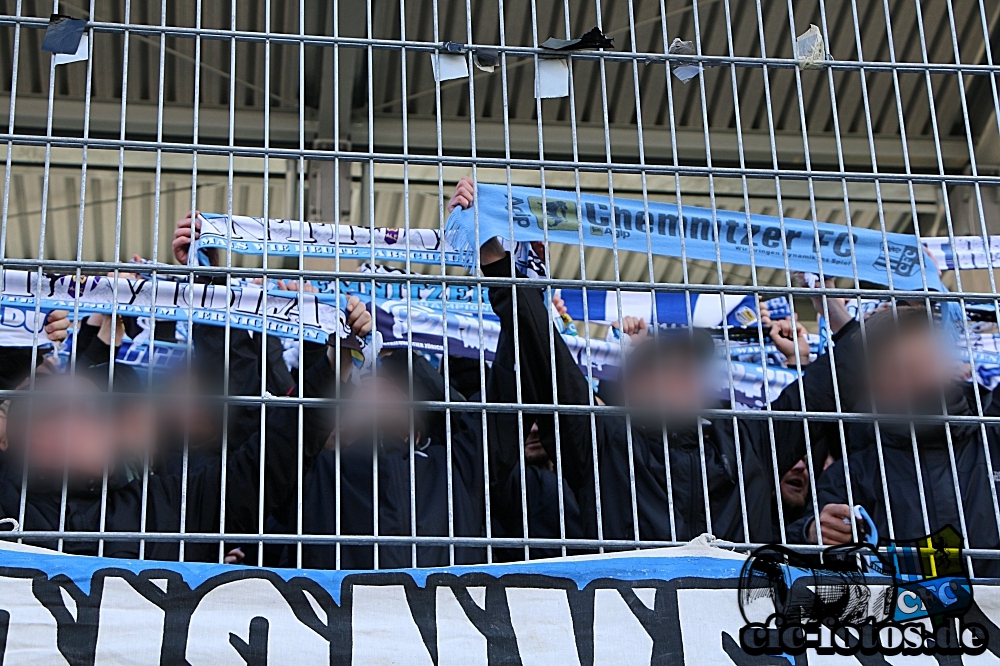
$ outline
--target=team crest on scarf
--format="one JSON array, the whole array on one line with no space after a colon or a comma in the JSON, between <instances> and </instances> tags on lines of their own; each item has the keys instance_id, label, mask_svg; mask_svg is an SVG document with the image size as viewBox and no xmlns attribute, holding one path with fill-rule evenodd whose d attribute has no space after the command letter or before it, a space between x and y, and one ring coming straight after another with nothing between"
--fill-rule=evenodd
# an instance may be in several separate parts
<instances>
[{"instance_id":1,"label":"team crest on scarf","mask_svg":"<svg viewBox=\"0 0 1000 666\"><path fill-rule=\"evenodd\" d=\"M529 197L528 202L540 228L544 229L546 224L550 231L576 231L579 226L579 216L575 202L553 198L548 198L543 202L542 197Z\"/></svg>"}]
</instances>

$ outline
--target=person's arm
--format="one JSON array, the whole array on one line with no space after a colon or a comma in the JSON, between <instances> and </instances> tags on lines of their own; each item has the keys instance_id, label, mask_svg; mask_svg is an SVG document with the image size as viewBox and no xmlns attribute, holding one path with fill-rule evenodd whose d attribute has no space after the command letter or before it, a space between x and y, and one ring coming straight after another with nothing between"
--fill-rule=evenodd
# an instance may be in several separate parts
<instances>
[{"instance_id":1,"label":"person's arm","mask_svg":"<svg viewBox=\"0 0 1000 666\"><path fill-rule=\"evenodd\" d=\"M491 370L490 385L501 385L507 401L516 402L517 380L521 387L521 402L525 404L554 404L557 397L559 405L590 405L592 398L591 388L561 336L555 334L541 290L533 287L517 287L517 304L515 313L513 288L507 286L490 286L489 295L494 312L502 320L498 351L505 350L499 365L496 359ZM560 445L564 475L572 488L581 487L592 479L593 470L590 417L578 414L560 414ZM495 240L483 247L481 258L482 271L486 277L510 277L510 258L508 253L501 253ZM556 460L554 415L550 413L535 414L541 440L550 458ZM516 433L507 424L502 431L510 442L500 455L508 467L519 464ZM516 369L514 365L514 330L517 326L520 357ZM555 379L553 383L550 336L554 336L555 364ZM512 423L516 424L516 414L511 414ZM491 376L499 372L495 381Z\"/></svg>"},{"instance_id":2,"label":"person's arm","mask_svg":"<svg viewBox=\"0 0 1000 666\"><path fill-rule=\"evenodd\" d=\"M265 413L266 425L264 447L264 513L269 515L288 505L295 493L299 479L299 411L296 405L269 407ZM234 441L227 460L226 529L230 532L256 532L258 528L259 482L262 443L258 417L253 432L241 447ZM221 460L199 470L189 481L188 513L190 524L209 530L217 530L220 506ZM330 431L325 414L329 412L329 406L303 408L302 437L303 475L322 449ZM330 386L335 384L333 369L327 361L315 365L306 372L302 393L307 397L328 397ZM239 376L234 383L237 391L250 389L238 379L250 380L242 373L249 367L256 371L257 366L252 343L248 336L240 341ZM371 330L371 318L363 306L358 313L348 317L352 332L361 338ZM234 352L231 348L230 361L232 365ZM256 389L259 396L259 376ZM233 334L246 332L231 330Z\"/></svg>"},{"instance_id":3,"label":"person's arm","mask_svg":"<svg viewBox=\"0 0 1000 666\"><path fill-rule=\"evenodd\" d=\"M853 319L846 307L847 298L827 296L824 308L824 300L821 294L809 296L816 312L824 316L828 313L827 323L832 333L836 334ZM797 272L792 274L793 284L798 287L805 287L810 286L807 282L804 273ZM827 277L824 282L823 289L830 289L835 288L835 278ZM814 288L820 288L817 279Z\"/></svg>"},{"instance_id":4,"label":"person's arm","mask_svg":"<svg viewBox=\"0 0 1000 666\"><path fill-rule=\"evenodd\" d=\"M775 411L837 412L837 404L833 378L835 367L838 382L841 410L852 410L857 402L858 392L858 379L862 371L859 345L854 332L859 324L853 320L834 335L834 353L826 352L819 356L816 361L804 367L801 379L787 386L770 406ZM775 450L779 477L806 455L805 425L802 418L775 416L773 420ZM754 445L761 456L769 461L771 452L771 434L766 420L754 420L747 423ZM829 424L816 421L810 423L810 439L813 444L823 439L823 430ZM802 401L802 395L806 398L804 407Z\"/></svg>"},{"instance_id":5,"label":"person's arm","mask_svg":"<svg viewBox=\"0 0 1000 666\"><path fill-rule=\"evenodd\" d=\"M764 318L762 315L762 323L769 331L769 335L778 350L785 358L785 367L804 366L810 364L810 347L806 328L796 320L786 319L772 321L768 324L764 324Z\"/></svg>"},{"instance_id":6,"label":"person's arm","mask_svg":"<svg viewBox=\"0 0 1000 666\"><path fill-rule=\"evenodd\" d=\"M196 373L205 384L202 388L211 395L219 396L260 398L261 393L257 351L248 331L230 327L229 334L228 365L226 350L226 328L196 323L192 328L193 363L196 367ZM252 404L238 404L230 403L228 408L227 435L230 451L248 442L260 428L260 406ZM228 383L225 381L228 371Z\"/></svg>"},{"instance_id":7,"label":"person's arm","mask_svg":"<svg viewBox=\"0 0 1000 666\"><path fill-rule=\"evenodd\" d=\"M293 376L284 359L284 347L280 338L269 334L265 336L257 336L256 341L260 350L260 341L262 337L266 342L266 356L267 370L265 374L268 393L278 396L288 396L294 393L297 382L297 376ZM265 354L261 351L260 356L263 363Z\"/></svg>"},{"instance_id":8,"label":"person's arm","mask_svg":"<svg viewBox=\"0 0 1000 666\"><path fill-rule=\"evenodd\" d=\"M301 344L297 339L292 341L296 356L301 352L303 357L298 359L297 366L289 370L285 360L285 347L280 337L267 334L267 382L268 390L272 395L290 396L296 393L299 380L299 368L309 369L327 355L327 345L303 340ZM296 296L300 290L305 294L314 294L319 292L312 283L305 281L301 283L296 280L276 280L277 289L287 291Z\"/></svg>"},{"instance_id":9,"label":"person's arm","mask_svg":"<svg viewBox=\"0 0 1000 666\"><path fill-rule=\"evenodd\" d=\"M121 346L125 331L122 317L115 317L114 336L115 350L111 351L112 323L112 315L91 314L81 328L84 332L78 344L77 355L83 365L99 365L114 361L117 355L118 349Z\"/></svg>"}]
</instances>

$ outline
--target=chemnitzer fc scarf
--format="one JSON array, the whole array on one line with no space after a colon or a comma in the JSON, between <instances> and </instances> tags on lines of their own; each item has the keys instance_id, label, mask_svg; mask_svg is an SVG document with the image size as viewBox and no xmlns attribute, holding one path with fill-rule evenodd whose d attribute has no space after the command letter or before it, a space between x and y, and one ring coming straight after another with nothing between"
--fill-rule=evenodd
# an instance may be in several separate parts
<instances>
[{"instance_id":1,"label":"chemnitzer fc scarf","mask_svg":"<svg viewBox=\"0 0 1000 666\"><path fill-rule=\"evenodd\" d=\"M509 187L479 183L477 190L477 206L453 211L448 220L445 236L451 246L462 253L467 267L475 266L476 243L499 237L513 241L547 241L559 243L621 250L744 265L817 273L821 264L825 276L853 278L856 270L860 279L904 290L921 290L926 289L946 291L935 269L921 271L920 256L922 249L915 236L860 228L850 230L841 225L701 208L615 198L613 206L609 198L588 194L578 195L574 192L520 187Z\"/></svg>"}]
</instances>

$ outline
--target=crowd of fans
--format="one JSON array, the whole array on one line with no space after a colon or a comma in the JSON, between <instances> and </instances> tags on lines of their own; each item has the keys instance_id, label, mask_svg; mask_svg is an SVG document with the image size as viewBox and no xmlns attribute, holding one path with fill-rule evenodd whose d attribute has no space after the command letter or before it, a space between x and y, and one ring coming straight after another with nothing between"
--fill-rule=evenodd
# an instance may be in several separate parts
<instances>
[{"instance_id":1,"label":"crowd of fans","mask_svg":"<svg viewBox=\"0 0 1000 666\"><path fill-rule=\"evenodd\" d=\"M651 329L646 321L630 317L616 326L631 339L619 381L592 385L553 326L552 308L540 287L490 285L489 301L502 326L495 357L481 375L478 362L449 358L449 379L421 353L399 349L382 354L373 372L359 374L347 349L305 343L299 369L288 369L276 339L234 328L193 325L191 362L149 383L132 368L112 361L125 324L97 314L75 325L66 311L49 313L43 334L56 343L74 333L72 372L58 371L42 353L26 348L1 347L0 379L8 393L0 458L0 516L17 520L26 542L71 553L118 557L357 569L487 562L485 541L448 542L448 538L538 539L527 555L533 558L595 551L586 541L600 539L620 548L636 541L684 542L707 532L734 543L835 544L863 539L868 528L854 507L862 506L881 535L911 540L951 524L965 534L970 548L1000 548L993 460L1000 460L997 426L974 418L994 413L990 394L963 380L936 321L921 302L880 309L861 322L849 314L844 299L815 297L816 309L825 313L834 343L810 363L804 327L792 320L772 321L762 312L765 335L803 373L770 404L772 413L727 412L708 387L717 346L706 332L690 328ZM510 256L495 238L479 250L484 277L518 277ZM346 306L347 324L358 337L372 331L372 313L355 297ZM178 221L173 252L183 264L196 228L189 217ZM391 538L376 546L361 539L255 540L256 534ZM473 205L473 183L463 178L448 207ZM492 549L493 560L524 558L526 551L509 543ZM158 538L156 533L227 534L226 538ZM976 575L991 575L993 563L981 559ZM301 401L262 400L261 396L301 397ZM462 408L462 403L487 403L487 409ZM129 534L100 540L93 532ZM406 542L411 535L438 539Z\"/></svg>"}]
</instances>

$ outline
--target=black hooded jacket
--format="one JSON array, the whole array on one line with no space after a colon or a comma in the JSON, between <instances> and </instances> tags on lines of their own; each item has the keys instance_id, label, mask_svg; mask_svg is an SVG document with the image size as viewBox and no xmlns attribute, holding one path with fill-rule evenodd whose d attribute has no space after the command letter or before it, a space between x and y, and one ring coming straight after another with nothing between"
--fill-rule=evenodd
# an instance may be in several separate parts
<instances>
[{"instance_id":1,"label":"black hooded jacket","mask_svg":"<svg viewBox=\"0 0 1000 666\"><path fill-rule=\"evenodd\" d=\"M776 487L767 419L738 418L735 431L732 418L704 419L681 428L645 428L618 415L593 415L574 413L559 413L559 440L564 478L580 510L580 532L587 538L598 538L598 482L603 539L688 540L708 531L728 541L772 541L771 504ZM514 369L512 360L494 364L489 382L498 396L516 395L517 379L521 381L521 400L528 404L553 404L553 384L561 405L590 405L591 388L561 336L555 333L555 379L551 374L550 337L554 332L542 292L538 288L518 287L516 320L520 346L520 365ZM802 419L773 417L773 427L778 477L805 455L805 434ZM508 437L493 448L493 470L518 470L516 413L496 418L502 425L493 431ZM490 286L491 306L502 321L498 350L513 349L515 318L511 287ZM541 439L552 461L557 458L554 414L536 414ZM801 409L797 384L792 384L772 404L773 409L793 411ZM510 277L510 257L482 267L487 277ZM519 495L515 506L493 507L520 521L521 510ZM706 518L704 486L707 485L711 522ZM551 507L557 506L552 496L535 500ZM745 506L739 487L740 464L745 490ZM702 449L707 480L703 485ZM630 466L629 437L634 455ZM749 534L744 529L744 505ZM807 371L804 383L814 381ZM635 502L631 499L634 473ZM595 475L594 451L599 473ZM548 493L559 486L550 483Z\"/></svg>"},{"instance_id":2,"label":"black hooded jacket","mask_svg":"<svg viewBox=\"0 0 1000 666\"><path fill-rule=\"evenodd\" d=\"M850 470L851 484L849 498L844 460L837 460L818 479L816 490L819 510L827 504L862 505L874 522L882 539L914 540L950 525L961 534L963 529L963 515L970 548L1000 549L994 489L1000 477L1000 427L987 424L985 446L980 425L968 422L955 422L950 425L950 436L959 488L957 496L948 438L945 425L915 424L913 433L908 422L879 419L878 433L881 444L881 462L874 421L846 423L847 466ZM838 345L836 355L840 392L846 410L865 413L858 381L862 360L858 345ZM948 414L955 416L973 416L978 413L974 387L955 385L946 396ZM808 529L816 518L811 507L805 516L788 528L790 540L796 543L808 543ZM1000 562L993 560L976 560L975 575L994 577L1000 575ZM993 409L991 394L981 394L980 401L986 414ZM854 322L848 325L851 333L859 326ZM918 478L922 479L923 503ZM891 536L889 529L890 513L893 529ZM832 395L832 382L826 393ZM881 481L884 469L886 484ZM887 512L886 485L889 499Z\"/></svg>"},{"instance_id":3,"label":"black hooded jacket","mask_svg":"<svg viewBox=\"0 0 1000 666\"><path fill-rule=\"evenodd\" d=\"M119 469L109 474L104 531L108 532L180 532L181 524L183 476L151 473L148 478L145 527L142 523L143 478L128 479ZM226 466L225 531L232 533L257 533L258 525L260 458L259 408L233 405L229 409L233 415ZM267 413L265 476L265 513L288 502L296 487L298 454L296 408L270 408ZM219 533L222 506L222 456L187 474L185 533ZM23 527L25 531L58 531L60 525L61 479L47 480L29 477ZM69 485L64 529L69 532L96 532L101 528L102 479L74 482ZM230 333L230 395L259 396L259 379L252 342L247 332L233 329ZM23 467L7 459L0 470L0 517L19 518ZM199 363L224 367L225 348L224 329L197 325L193 329L195 353ZM183 554L186 561L218 561L219 542L186 541ZM177 560L181 554L177 541L146 541L144 554L147 559ZM138 541L105 540L103 554L109 557L138 558L141 547ZM64 552L93 555L98 553L97 539L65 540ZM56 539L24 539L33 545L56 548ZM304 453L307 466L316 451L307 444Z\"/></svg>"},{"instance_id":4,"label":"black hooded jacket","mask_svg":"<svg viewBox=\"0 0 1000 666\"><path fill-rule=\"evenodd\" d=\"M375 535L375 499L378 507L377 533L381 536L456 536L479 537L484 535L484 486L481 424L463 412L452 411L449 430L444 413L423 410L422 417L426 431L415 446L411 462L410 445L401 440L373 442L359 441L339 446L339 476L337 450L328 448L320 453L304 484L302 524L305 534L338 535L346 535ZM336 545L308 544L303 547L302 566L309 568L368 570L375 567L375 549L369 545L340 545L339 559ZM421 355L412 354L414 400L445 401L444 380ZM303 396L315 398L332 398L337 381L329 363L324 359L306 371ZM305 438L323 444L335 427L330 406L320 409L307 409ZM413 566L412 545L381 544L378 548L378 568L403 568ZM448 545L419 545L416 550L416 566L448 566L451 560ZM406 350L397 350L384 359L379 371L391 373L402 386L409 370ZM485 549L458 545L454 550L455 564L485 562ZM293 509L285 514L284 526L295 525L297 518ZM285 564L295 565L294 553L290 549L285 555ZM415 507L411 503L411 463L414 482L412 489ZM452 479L451 502L449 507L449 471ZM374 482L376 464L378 483L376 494ZM451 401L462 399L452 390ZM349 395L349 387L343 387L342 396Z\"/></svg>"},{"instance_id":5,"label":"black hooded jacket","mask_svg":"<svg viewBox=\"0 0 1000 666\"><path fill-rule=\"evenodd\" d=\"M537 465L524 465L525 492L522 499L521 484L521 448L523 439L518 437L518 414L509 412L494 412L487 415L491 486L491 512L495 537L520 538L524 533L525 510L529 537L536 539L586 539L579 505L573 490L565 478L560 479L556 468L556 459L552 456L553 469ZM494 403L517 403L514 337L505 329L501 333L487 381L487 400ZM529 549L531 559L561 556L561 548L536 546ZM498 549L498 558L502 560L524 560L524 549ZM524 413L522 419L526 438L536 414ZM562 487L562 525L560 521L560 483ZM580 552L572 549L568 554Z\"/></svg>"}]
</instances>

